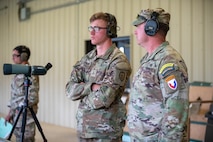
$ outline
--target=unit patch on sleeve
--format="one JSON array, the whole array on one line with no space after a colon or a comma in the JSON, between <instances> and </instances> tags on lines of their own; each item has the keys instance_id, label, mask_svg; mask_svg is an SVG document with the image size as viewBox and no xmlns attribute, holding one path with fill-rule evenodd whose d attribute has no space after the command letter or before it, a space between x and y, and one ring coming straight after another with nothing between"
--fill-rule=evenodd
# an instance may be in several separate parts
<instances>
[{"instance_id":1,"label":"unit patch on sleeve","mask_svg":"<svg viewBox=\"0 0 213 142\"><path fill-rule=\"evenodd\" d=\"M169 88L173 90L176 90L178 85L177 82L177 80L176 80L174 75L172 75L168 76L165 80L166 81Z\"/></svg>"},{"instance_id":2,"label":"unit patch on sleeve","mask_svg":"<svg viewBox=\"0 0 213 142\"><path fill-rule=\"evenodd\" d=\"M121 81L124 81L125 77L125 73L124 72L120 72L119 77Z\"/></svg>"}]
</instances>

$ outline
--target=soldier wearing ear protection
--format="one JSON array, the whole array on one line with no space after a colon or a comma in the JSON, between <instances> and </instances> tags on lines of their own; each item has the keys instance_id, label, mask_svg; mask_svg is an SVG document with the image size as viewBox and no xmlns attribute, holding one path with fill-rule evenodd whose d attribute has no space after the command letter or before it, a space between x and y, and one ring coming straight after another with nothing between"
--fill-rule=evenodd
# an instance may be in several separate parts
<instances>
[{"instance_id":1,"label":"soldier wearing ear protection","mask_svg":"<svg viewBox=\"0 0 213 142\"><path fill-rule=\"evenodd\" d=\"M20 56L21 61L23 62L27 62L29 60L31 53L29 48L23 45L21 45L16 47L12 50L16 50Z\"/></svg>"},{"instance_id":2,"label":"soldier wearing ear protection","mask_svg":"<svg viewBox=\"0 0 213 142\"><path fill-rule=\"evenodd\" d=\"M8 106L10 109L8 114L5 118L5 120L9 122L14 123L21 107L23 105L25 96L25 89L24 85L25 75L23 74L17 74L13 77L11 85L11 98ZM33 108L33 109L36 114L38 109L39 95L39 77L34 75L30 75L32 76L28 77L31 83L28 90L28 96L29 106ZM12 52L13 56L12 54L14 64L20 64L29 65L29 60L31 53L29 48L23 45L19 45L14 48ZM35 123L33 119L33 117L31 113L27 113L26 125L24 134L24 138L23 141L32 142L36 141L35 140ZM19 118L19 119L15 128L14 133L16 137L16 141L19 142L21 141L22 134L21 130L22 122L22 114Z\"/></svg>"},{"instance_id":3,"label":"soldier wearing ear protection","mask_svg":"<svg viewBox=\"0 0 213 142\"><path fill-rule=\"evenodd\" d=\"M137 18L132 25L136 26L135 35L140 46L145 48L147 52L140 61L140 65L138 70L134 76L130 93L129 107L128 112L128 125L131 141L138 142L176 142L187 141L186 132L186 125L188 114L188 94L189 90L188 79L188 74L186 64L181 56L166 40L166 36L169 29L170 14L161 8L149 9L143 10L138 14Z\"/></svg>"},{"instance_id":4,"label":"soldier wearing ear protection","mask_svg":"<svg viewBox=\"0 0 213 142\"><path fill-rule=\"evenodd\" d=\"M146 34L150 36L154 36L159 30L162 30L164 32L165 36L169 30L170 14L159 8L160 9L156 9L155 11L151 9L143 10L138 14L137 18L133 23L134 26L137 26L143 23L145 23L145 25L144 30Z\"/></svg>"},{"instance_id":5,"label":"soldier wearing ear protection","mask_svg":"<svg viewBox=\"0 0 213 142\"><path fill-rule=\"evenodd\" d=\"M90 33L91 43L97 47L82 57L73 67L69 81L66 85L66 96L73 101L80 100L78 110L76 115L77 123L77 130L80 142L122 142L123 128L125 125L126 113L126 109L125 104L122 103L121 98L123 94L126 84L131 73L131 67L129 62L125 54L118 49L115 44L112 43L112 38L117 37L117 22L115 17L111 14L102 12L99 12L92 15L90 19L90 25L88 29Z\"/></svg>"}]
</instances>

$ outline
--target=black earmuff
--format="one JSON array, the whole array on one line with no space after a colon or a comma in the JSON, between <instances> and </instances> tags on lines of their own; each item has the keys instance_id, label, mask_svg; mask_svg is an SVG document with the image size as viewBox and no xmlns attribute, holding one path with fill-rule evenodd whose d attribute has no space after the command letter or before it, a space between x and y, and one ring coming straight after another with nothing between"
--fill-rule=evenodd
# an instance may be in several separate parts
<instances>
[{"instance_id":1,"label":"black earmuff","mask_svg":"<svg viewBox=\"0 0 213 142\"><path fill-rule=\"evenodd\" d=\"M28 61L30 54L29 56L30 53L28 52L30 52L28 48L26 46L22 46L20 57L21 61Z\"/></svg>"},{"instance_id":2,"label":"black earmuff","mask_svg":"<svg viewBox=\"0 0 213 142\"><path fill-rule=\"evenodd\" d=\"M157 19L159 15L159 13L155 12L153 12L150 19L146 21L145 29L145 33L150 36L154 36L157 32L159 29L159 23Z\"/></svg>"},{"instance_id":3,"label":"black earmuff","mask_svg":"<svg viewBox=\"0 0 213 142\"><path fill-rule=\"evenodd\" d=\"M105 13L108 17L107 33L107 34L110 38L114 38L117 37L117 23L116 19L112 14L106 13Z\"/></svg>"}]
</instances>

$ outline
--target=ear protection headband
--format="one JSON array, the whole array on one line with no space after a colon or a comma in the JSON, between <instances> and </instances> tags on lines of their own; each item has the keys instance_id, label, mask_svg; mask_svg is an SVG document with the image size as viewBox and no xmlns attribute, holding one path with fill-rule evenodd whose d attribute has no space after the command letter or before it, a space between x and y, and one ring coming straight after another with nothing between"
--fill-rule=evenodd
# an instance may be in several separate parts
<instances>
[{"instance_id":1,"label":"ear protection headband","mask_svg":"<svg viewBox=\"0 0 213 142\"><path fill-rule=\"evenodd\" d=\"M150 36L154 36L157 32L159 29L159 23L157 19L159 15L159 13L155 12L153 12L150 19L146 21L145 29L145 33Z\"/></svg>"},{"instance_id":2,"label":"ear protection headband","mask_svg":"<svg viewBox=\"0 0 213 142\"><path fill-rule=\"evenodd\" d=\"M114 38L117 37L117 23L116 19L112 14L106 13L105 13L108 17L107 33L107 34L110 38Z\"/></svg>"}]
</instances>

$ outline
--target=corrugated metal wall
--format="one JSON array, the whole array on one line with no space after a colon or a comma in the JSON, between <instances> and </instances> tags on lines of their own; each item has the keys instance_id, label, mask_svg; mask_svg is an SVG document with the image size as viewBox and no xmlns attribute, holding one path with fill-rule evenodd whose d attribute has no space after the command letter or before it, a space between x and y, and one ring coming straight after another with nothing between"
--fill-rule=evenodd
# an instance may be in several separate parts
<instances>
[{"instance_id":1,"label":"corrugated metal wall","mask_svg":"<svg viewBox=\"0 0 213 142\"><path fill-rule=\"evenodd\" d=\"M210 15L213 13L213 0L124 0L94 0L86 1L81 3L75 4L76 0L35 0L27 3L27 7L30 7L32 15L29 20L20 22L18 19L18 9L17 0L0 0L0 59L0 63L3 67L3 63L12 63L11 57L12 49L19 44L24 44L30 47L32 54L30 61L32 65L45 65L49 62L53 64L53 68L51 68L45 76L40 76L40 101L39 105L38 120L58 125L76 128L75 113L79 102L72 102L65 97L65 85L69 78L72 67L77 60L79 60L84 53L84 41L89 39L89 33L86 31L89 24L89 18L93 13L98 11L109 12L113 14L117 17L118 24L120 27L119 36L131 36L131 61L133 69L133 73L137 70L140 58L145 54L145 50L137 45L133 32L135 28L131 24L141 9L161 7L172 14L169 34L167 38L173 47L180 51L188 66L189 71L190 81L204 81L213 82L213 64L212 60L213 50L213 16ZM4 76L1 70L0 77L0 113L6 114L8 110L6 106L10 96L10 80L12 76Z\"/></svg>"}]
</instances>

